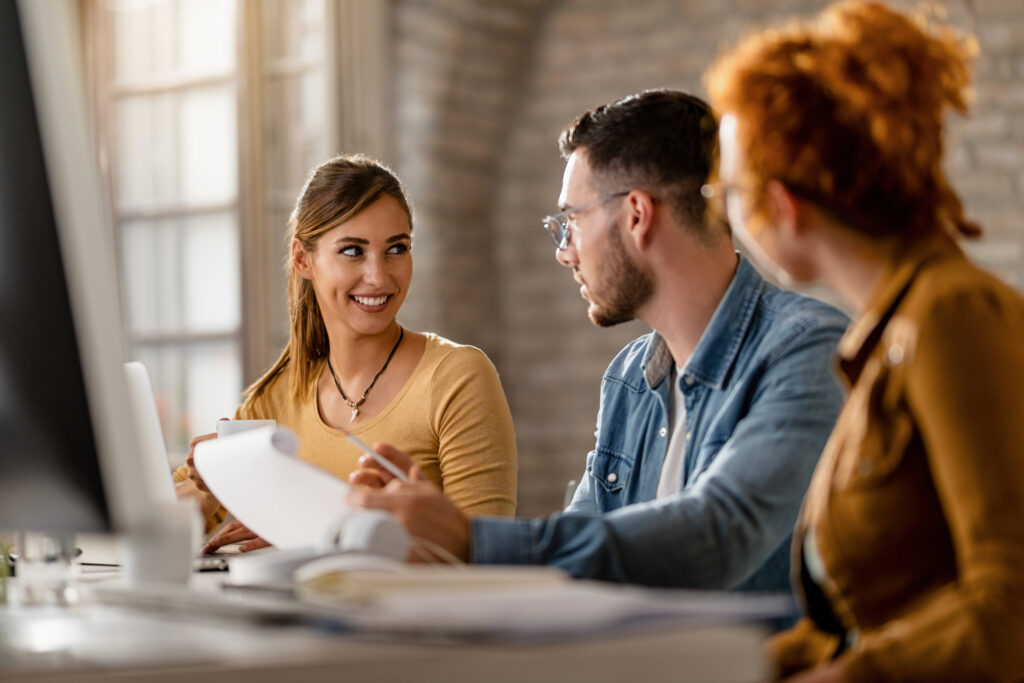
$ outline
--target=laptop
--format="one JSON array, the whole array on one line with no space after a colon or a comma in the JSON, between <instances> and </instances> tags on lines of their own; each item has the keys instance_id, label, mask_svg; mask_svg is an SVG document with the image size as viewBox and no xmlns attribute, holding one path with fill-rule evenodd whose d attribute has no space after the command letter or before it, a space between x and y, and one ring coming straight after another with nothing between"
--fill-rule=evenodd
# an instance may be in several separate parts
<instances>
[{"instance_id":1,"label":"laptop","mask_svg":"<svg viewBox=\"0 0 1024 683\"><path fill-rule=\"evenodd\" d=\"M144 485L148 488L150 497L156 503L173 503L177 498L176 491L154 393L147 369L141 362L129 362L124 364L127 382L129 399L139 438L139 456L142 461L145 480ZM114 565L118 563L115 544L86 536L78 539L77 544L83 550L78 559L81 565ZM193 566L193 571L224 571L228 569L227 558L238 554L237 546L230 546L211 555L200 555L197 548Z\"/></svg>"}]
</instances>

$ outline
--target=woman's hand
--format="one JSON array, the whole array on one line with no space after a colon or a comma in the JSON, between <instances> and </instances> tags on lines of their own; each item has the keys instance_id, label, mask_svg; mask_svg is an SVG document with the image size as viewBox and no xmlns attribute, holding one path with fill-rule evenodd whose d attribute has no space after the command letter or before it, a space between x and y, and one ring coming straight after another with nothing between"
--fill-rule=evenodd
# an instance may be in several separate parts
<instances>
[{"instance_id":1,"label":"woman's hand","mask_svg":"<svg viewBox=\"0 0 1024 683\"><path fill-rule=\"evenodd\" d=\"M221 507L219 501L210 493L199 490L191 479L187 479L176 486L176 494L179 499L190 498L196 500L203 520L209 520Z\"/></svg>"},{"instance_id":2,"label":"woman's hand","mask_svg":"<svg viewBox=\"0 0 1024 683\"><path fill-rule=\"evenodd\" d=\"M257 536L240 522L236 520L227 524L210 539L203 547L201 553L206 554L211 553L223 546L244 541L250 541L239 546L240 552L247 552L261 548L268 547L270 543Z\"/></svg>"},{"instance_id":3,"label":"woman's hand","mask_svg":"<svg viewBox=\"0 0 1024 683\"><path fill-rule=\"evenodd\" d=\"M359 468L349 475L349 483L379 490L395 479L395 476L369 455L363 455L358 459ZM413 466L413 461L406 453L388 444L374 443L373 447L376 452L390 461L409 477L410 470Z\"/></svg>"},{"instance_id":4,"label":"woman's hand","mask_svg":"<svg viewBox=\"0 0 1024 683\"><path fill-rule=\"evenodd\" d=\"M196 445L204 441L212 440L217 438L216 432L194 437L190 443L190 450L187 457L186 462L188 469L188 476L190 481L192 481L196 489L203 492L210 493L209 489L205 484L194 463L194 453Z\"/></svg>"},{"instance_id":5,"label":"woman's hand","mask_svg":"<svg viewBox=\"0 0 1024 683\"><path fill-rule=\"evenodd\" d=\"M195 466L194 459L194 451L197 444L217 437L216 433L210 433L193 438L190 444L190 450L186 462L189 477L176 486L176 491L178 498L193 498L197 500L203 520L207 520L222 507L219 502L209 490Z\"/></svg>"}]
</instances>

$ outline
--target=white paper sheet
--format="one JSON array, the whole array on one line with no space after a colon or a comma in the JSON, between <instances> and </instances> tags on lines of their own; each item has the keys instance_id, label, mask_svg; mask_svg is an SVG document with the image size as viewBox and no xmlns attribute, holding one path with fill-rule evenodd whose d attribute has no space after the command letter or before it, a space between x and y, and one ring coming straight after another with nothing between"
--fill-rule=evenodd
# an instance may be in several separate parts
<instances>
[{"instance_id":1,"label":"white paper sheet","mask_svg":"<svg viewBox=\"0 0 1024 683\"><path fill-rule=\"evenodd\" d=\"M280 426L270 426L198 443L195 450L196 467L214 496L240 521L256 534L281 549L313 548L319 546L336 520L350 509L345 501L351 489L346 483L311 464L294 457L298 450L298 439L291 430Z\"/></svg>"}]
</instances>

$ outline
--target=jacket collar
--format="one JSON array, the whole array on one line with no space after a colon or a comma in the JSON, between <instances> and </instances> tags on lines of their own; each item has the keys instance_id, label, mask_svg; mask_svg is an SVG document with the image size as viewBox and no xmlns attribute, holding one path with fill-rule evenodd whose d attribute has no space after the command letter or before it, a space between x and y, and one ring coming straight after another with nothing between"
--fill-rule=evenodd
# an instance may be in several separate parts
<instances>
[{"instance_id":1,"label":"jacket collar","mask_svg":"<svg viewBox=\"0 0 1024 683\"><path fill-rule=\"evenodd\" d=\"M851 383L855 382L873 350L878 343L885 328L923 267L930 262L957 255L962 256L963 252L952 238L943 235L932 239L907 246L898 257L884 269L879 284L864 311L851 325L838 344L838 363L842 372Z\"/></svg>"},{"instance_id":2,"label":"jacket collar","mask_svg":"<svg viewBox=\"0 0 1024 683\"><path fill-rule=\"evenodd\" d=\"M711 318L685 368L684 374L716 389L724 388L725 379L735 360L752 319L755 308L765 287L765 282L749 262L739 255L739 263L733 279ZM642 366L645 380L650 388L654 388L668 375L674 361L663 338L655 331L645 352Z\"/></svg>"}]
</instances>

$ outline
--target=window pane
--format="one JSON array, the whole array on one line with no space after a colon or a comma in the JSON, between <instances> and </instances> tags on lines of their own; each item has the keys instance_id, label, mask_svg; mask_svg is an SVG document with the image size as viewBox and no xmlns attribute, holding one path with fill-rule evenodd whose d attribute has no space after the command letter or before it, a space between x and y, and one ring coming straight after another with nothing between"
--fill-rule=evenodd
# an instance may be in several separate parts
<instances>
[{"instance_id":1,"label":"window pane","mask_svg":"<svg viewBox=\"0 0 1024 683\"><path fill-rule=\"evenodd\" d=\"M127 221L122 224L121 254L128 329L135 334L215 333L236 331L240 324L240 290L239 251L234 212L226 212L183 218Z\"/></svg>"},{"instance_id":2,"label":"window pane","mask_svg":"<svg viewBox=\"0 0 1024 683\"><path fill-rule=\"evenodd\" d=\"M235 39L236 9L235 2L228 0L180 0L177 4L179 9L180 29L177 34L178 42L179 68L188 75L216 74L233 72L235 66L236 44Z\"/></svg>"},{"instance_id":3,"label":"window pane","mask_svg":"<svg viewBox=\"0 0 1024 683\"><path fill-rule=\"evenodd\" d=\"M179 196L178 182L177 125L174 96L170 95L124 97L116 102L117 188L117 204L123 208L145 208L170 204Z\"/></svg>"},{"instance_id":4,"label":"window pane","mask_svg":"<svg viewBox=\"0 0 1024 683\"><path fill-rule=\"evenodd\" d=\"M115 42L115 81L138 83L154 77L174 76L193 77L232 73L236 63L236 3L231 0L117 0L112 4Z\"/></svg>"},{"instance_id":5,"label":"window pane","mask_svg":"<svg viewBox=\"0 0 1024 683\"><path fill-rule=\"evenodd\" d=\"M231 418L241 399L241 366L236 344L231 342L198 344L187 347L185 359L185 405L189 408L184 420L188 431L194 435L215 431L217 421L222 417Z\"/></svg>"},{"instance_id":6,"label":"window pane","mask_svg":"<svg viewBox=\"0 0 1024 683\"><path fill-rule=\"evenodd\" d=\"M181 95L180 172L181 200L188 204L220 203L233 201L237 191L237 113L233 88L203 88L187 92Z\"/></svg>"},{"instance_id":7,"label":"window pane","mask_svg":"<svg viewBox=\"0 0 1024 683\"><path fill-rule=\"evenodd\" d=\"M176 220L153 221L141 220L122 223L122 268L126 306L126 324L131 332L137 334L148 334L173 331L181 327L181 297L182 287L179 274L181 259Z\"/></svg>"},{"instance_id":8,"label":"window pane","mask_svg":"<svg viewBox=\"0 0 1024 683\"><path fill-rule=\"evenodd\" d=\"M262 9L262 17L264 32L265 58L269 60L294 59L321 60L323 56L324 0L265 0Z\"/></svg>"},{"instance_id":9,"label":"window pane","mask_svg":"<svg viewBox=\"0 0 1024 683\"><path fill-rule=\"evenodd\" d=\"M174 37L177 33L175 20L174 3L168 0L115 0L112 4L115 62L115 81L138 81L146 77L167 72L174 68L176 62Z\"/></svg>"},{"instance_id":10,"label":"window pane","mask_svg":"<svg viewBox=\"0 0 1024 683\"><path fill-rule=\"evenodd\" d=\"M125 210L167 205L225 203L234 201L237 191L237 112L233 87L204 87L178 93L127 96L117 100L118 190L119 205Z\"/></svg>"},{"instance_id":11,"label":"window pane","mask_svg":"<svg viewBox=\"0 0 1024 683\"><path fill-rule=\"evenodd\" d=\"M182 258L185 325L188 332L234 331L240 324L240 297L239 248L233 212L207 216L191 217L184 226L184 253Z\"/></svg>"}]
</instances>

